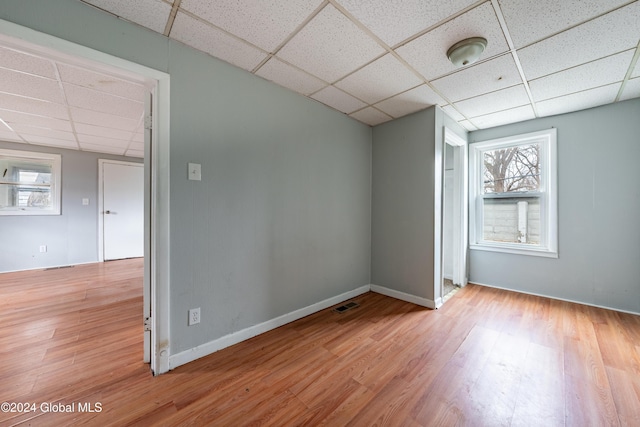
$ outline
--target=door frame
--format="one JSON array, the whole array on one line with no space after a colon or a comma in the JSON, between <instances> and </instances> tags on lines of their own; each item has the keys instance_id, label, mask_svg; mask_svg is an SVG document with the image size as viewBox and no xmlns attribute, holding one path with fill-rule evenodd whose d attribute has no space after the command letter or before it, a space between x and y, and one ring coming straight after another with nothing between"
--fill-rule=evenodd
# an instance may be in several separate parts
<instances>
[{"instance_id":1,"label":"door frame","mask_svg":"<svg viewBox=\"0 0 640 427\"><path fill-rule=\"evenodd\" d=\"M106 159L98 159L98 246L99 244L98 253L98 258L99 262L103 262L104 260L104 173L103 168L105 163L115 164L129 166L142 167L144 170L144 163L140 163L123 161Z\"/></svg>"},{"instance_id":2,"label":"door frame","mask_svg":"<svg viewBox=\"0 0 640 427\"><path fill-rule=\"evenodd\" d=\"M149 145L145 143L145 244L149 253L145 249L145 263L144 274L145 292L149 287L151 316L148 322L151 330L151 370L156 375L169 371L170 341L170 326L169 322L170 304L169 294L170 288L170 244L170 199L169 195L170 185L170 77L167 73L72 42L0 19L0 41L5 45L84 67L96 69L96 65L112 74L129 79L139 79L148 86L153 95L152 114L149 121L154 131Z\"/></svg>"}]
</instances>

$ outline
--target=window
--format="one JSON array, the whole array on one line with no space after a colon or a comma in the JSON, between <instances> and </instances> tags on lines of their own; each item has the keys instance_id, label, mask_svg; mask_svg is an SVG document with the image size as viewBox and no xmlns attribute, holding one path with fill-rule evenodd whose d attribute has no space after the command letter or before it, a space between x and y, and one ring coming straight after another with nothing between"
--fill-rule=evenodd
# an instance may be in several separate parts
<instances>
[{"instance_id":1,"label":"window","mask_svg":"<svg viewBox=\"0 0 640 427\"><path fill-rule=\"evenodd\" d=\"M480 142L470 145L470 248L474 249L552 257L557 258L557 173L556 150L556 130L552 129L522 135Z\"/></svg>"},{"instance_id":2,"label":"window","mask_svg":"<svg viewBox=\"0 0 640 427\"><path fill-rule=\"evenodd\" d=\"M61 155L9 150L0 150L0 215L60 215L60 177Z\"/></svg>"}]
</instances>

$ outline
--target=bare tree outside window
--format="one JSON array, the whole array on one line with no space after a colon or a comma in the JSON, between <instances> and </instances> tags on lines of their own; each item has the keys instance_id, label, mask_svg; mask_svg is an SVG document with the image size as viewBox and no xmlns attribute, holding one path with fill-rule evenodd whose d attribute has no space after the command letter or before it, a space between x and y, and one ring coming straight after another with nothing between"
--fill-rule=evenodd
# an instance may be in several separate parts
<instances>
[{"instance_id":1,"label":"bare tree outside window","mask_svg":"<svg viewBox=\"0 0 640 427\"><path fill-rule=\"evenodd\" d=\"M539 191L540 187L540 144L532 144L488 151L483 152L484 174L483 190L485 194L494 193L523 192L526 191Z\"/></svg>"}]
</instances>

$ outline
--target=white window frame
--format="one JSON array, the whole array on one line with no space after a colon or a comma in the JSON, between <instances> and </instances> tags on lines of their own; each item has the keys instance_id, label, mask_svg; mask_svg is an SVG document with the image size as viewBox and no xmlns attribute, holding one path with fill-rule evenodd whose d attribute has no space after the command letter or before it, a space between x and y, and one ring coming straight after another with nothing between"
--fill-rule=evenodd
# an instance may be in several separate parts
<instances>
[{"instance_id":1,"label":"white window frame","mask_svg":"<svg viewBox=\"0 0 640 427\"><path fill-rule=\"evenodd\" d=\"M27 160L33 163L51 167L51 182L49 186L52 200L51 207L47 208L11 207L0 207L0 216L17 215L60 215L61 211L61 156L58 154L24 151L4 149L0 149L0 157L5 159L21 161ZM0 172L0 182L17 185L18 184L2 178Z\"/></svg>"},{"instance_id":2,"label":"white window frame","mask_svg":"<svg viewBox=\"0 0 640 427\"><path fill-rule=\"evenodd\" d=\"M545 257L558 258L558 225L557 202L557 133L555 128L546 130L519 135L483 141L470 144L469 151L469 228L470 249ZM541 221L540 244L508 243L483 240L483 201L485 197L483 193L483 152L529 144L540 144L541 179L539 192L528 194L536 197L540 202L540 215Z\"/></svg>"}]
</instances>

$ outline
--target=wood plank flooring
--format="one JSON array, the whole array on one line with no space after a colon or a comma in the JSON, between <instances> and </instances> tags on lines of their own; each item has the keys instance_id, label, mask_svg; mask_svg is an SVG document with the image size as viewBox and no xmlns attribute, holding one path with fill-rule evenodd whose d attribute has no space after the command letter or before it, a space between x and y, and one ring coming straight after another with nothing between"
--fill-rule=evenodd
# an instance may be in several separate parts
<instances>
[{"instance_id":1,"label":"wood plank flooring","mask_svg":"<svg viewBox=\"0 0 640 427\"><path fill-rule=\"evenodd\" d=\"M63 425L270 426L371 426L375 425L412 426L466 425L479 426L570 426L640 425L640 317L632 315L473 285L463 288L439 310L429 310L371 292L354 299L360 306L340 314L327 309L154 378L142 361L142 260L126 260L64 269L0 274L0 402L36 403L36 412L0 413L0 425L59 426ZM74 403L73 412L44 412L40 409L55 408ZM95 410L100 403L101 412L81 412L79 406L88 404Z\"/></svg>"}]
</instances>

